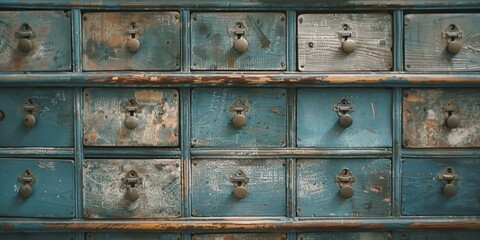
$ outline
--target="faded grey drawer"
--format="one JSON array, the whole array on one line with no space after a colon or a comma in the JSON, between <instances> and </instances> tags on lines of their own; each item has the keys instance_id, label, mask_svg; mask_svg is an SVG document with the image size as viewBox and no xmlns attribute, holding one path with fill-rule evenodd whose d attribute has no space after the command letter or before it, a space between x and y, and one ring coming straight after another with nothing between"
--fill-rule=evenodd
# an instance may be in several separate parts
<instances>
[{"instance_id":1,"label":"faded grey drawer","mask_svg":"<svg viewBox=\"0 0 480 240\"><path fill-rule=\"evenodd\" d=\"M392 238L390 232L347 232L343 231L341 232L332 232L310 233L302 233L297 235L297 240L339 240L337 239L346 240L391 240Z\"/></svg>"},{"instance_id":2,"label":"faded grey drawer","mask_svg":"<svg viewBox=\"0 0 480 240\"><path fill-rule=\"evenodd\" d=\"M286 240L286 234L280 233L232 233L230 234L196 234L192 235L192 240Z\"/></svg>"},{"instance_id":3,"label":"faded grey drawer","mask_svg":"<svg viewBox=\"0 0 480 240\"><path fill-rule=\"evenodd\" d=\"M87 233L86 236L86 240L181 240L181 234L173 234L153 233L145 233L137 232L133 233L117 232L113 232L101 233L98 232L94 233Z\"/></svg>"}]
</instances>

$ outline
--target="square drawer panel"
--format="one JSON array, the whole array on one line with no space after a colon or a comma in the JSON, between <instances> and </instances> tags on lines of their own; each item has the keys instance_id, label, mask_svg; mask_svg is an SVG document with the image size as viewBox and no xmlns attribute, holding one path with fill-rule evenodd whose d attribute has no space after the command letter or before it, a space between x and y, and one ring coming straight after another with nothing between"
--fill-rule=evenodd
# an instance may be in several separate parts
<instances>
[{"instance_id":1,"label":"square drawer panel","mask_svg":"<svg viewBox=\"0 0 480 240\"><path fill-rule=\"evenodd\" d=\"M423 230L419 231L400 232L400 240L429 240L433 239L438 240L455 240L476 239L480 239L480 231L472 231L452 230L448 231L436 230Z\"/></svg>"},{"instance_id":2,"label":"square drawer panel","mask_svg":"<svg viewBox=\"0 0 480 240\"><path fill-rule=\"evenodd\" d=\"M179 12L92 12L83 14L83 69L87 71L108 70L179 70L180 62L180 17Z\"/></svg>"},{"instance_id":3,"label":"square drawer panel","mask_svg":"<svg viewBox=\"0 0 480 240\"><path fill-rule=\"evenodd\" d=\"M403 146L407 148L442 148L465 147L480 147L480 89L472 88L467 89L451 88L439 89L406 89L403 93Z\"/></svg>"},{"instance_id":4,"label":"square drawer panel","mask_svg":"<svg viewBox=\"0 0 480 240\"><path fill-rule=\"evenodd\" d=\"M84 146L156 146L171 147L178 146L179 142L179 98L178 91L173 89L112 89L90 88L84 90Z\"/></svg>"},{"instance_id":5,"label":"square drawer panel","mask_svg":"<svg viewBox=\"0 0 480 240\"><path fill-rule=\"evenodd\" d=\"M476 25L480 20L480 14L468 14L463 13L459 14L407 14L404 18L405 69L408 71L480 71L480 57L478 53L480 50L480 31Z\"/></svg>"},{"instance_id":6,"label":"square drawer panel","mask_svg":"<svg viewBox=\"0 0 480 240\"><path fill-rule=\"evenodd\" d=\"M336 13L332 14L305 14L299 15L297 19L298 33L298 67L300 71L387 71L391 69L392 65L392 15L385 13Z\"/></svg>"},{"instance_id":7,"label":"square drawer panel","mask_svg":"<svg viewBox=\"0 0 480 240\"><path fill-rule=\"evenodd\" d=\"M3 135L0 139L0 146L5 147L73 147L73 130L74 126L73 113L73 93L71 89L49 88L0 88L0 131Z\"/></svg>"},{"instance_id":8,"label":"square drawer panel","mask_svg":"<svg viewBox=\"0 0 480 240\"><path fill-rule=\"evenodd\" d=\"M83 172L83 188L84 216L87 218L175 218L180 216L182 196L181 185L181 173L180 160L176 159L135 159L127 160L117 159L113 160L109 159L88 159L84 161Z\"/></svg>"},{"instance_id":9,"label":"square drawer panel","mask_svg":"<svg viewBox=\"0 0 480 240\"><path fill-rule=\"evenodd\" d=\"M180 240L182 239L180 234L169 234L149 233L145 233L137 232L133 233L115 232L108 232L104 233L96 232L94 233L87 233L86 236L86 240Z\"/></svg>"},{"instance_id":10,"label":"square drawer panel","mask_svg":"<svg viewBox=\"0 0 480 240\"><path fill-rule=\"evenodd\" d=\"M274 12L204 12L202 13L193 13L191 17L191 32L192 64L191 69L196 70L286 70L286 17L284 13Z\"/></svg>"},{"instance_id":11,"label":"square drawer panel","mask_svg":"<svg viewBox=\"0 0 480 240\"><path fill-rule=\"evenodd\" d=\"M360 89L348 88L322 89L298 89L297 104L297 147L392 147L392 101L391 90L387 89L372 89L364 88Z\"/></svg>"},{"instance_id":12,"label":"square drawer panel","mask_svg":"<svg viewBox=\"0 0 480 240\"><path fill-rule=\"evenodd\" d=\"M237 88L233 89L201 88L192 90L192 147L284 147L286 143L286 90L273 88Z\"/></svg>"},{"instance_id":13,"label":"square drawer panel","mask_svg":"<svg viewBox=\"0 0 480 240\"><path fill-rule=\"evenodd\" d=\"M2 54L0 61L0 71L10 72L13 71L71 71L72 67L71 52L72 41L71 40L71 15L70 11L0 11L0 51Z\"/></svg>"},{"instance_id":14,"label":"square drawer panel","mask_svg":"<svg viewBox=\"0 0 480 240\"><path fill-rule=\"evenodd\" d=\"M286 234L280 233L236 233L234 234L196 234L192 235L192 240L286 240Z\"/></svg>"},{"instance_id":15,"label":"square drawer panel","mask_svg":"<svg viewBox=\"0 0 480 240\"><path fill-rule=\"evenodd\" d=\"M391 215L391 161L387 159L334 159L330 160L326 159L299 159L297 162L297 216L302 217L382 217Z\"/></svg>"},{"instance_id":16,"label":"square drawer panel","mask_svg":"<svg viewBox=\"0 0 480 240\"><path fill-rule=\"evenodd\" d=\"M0 239L5 240L20 240L18 239L25 240L73 240L77 239L76 235L78 234L74 233L61 233L55 232L57 233L0 233Z\"/></svg>"},{"instance_id":17,"label":"square drawer panel","mask_svg":"<svg viewBox=\"0 0 480 240\"><path fill-rule=\"evenodd\" d=\"M75 209L74 203L75 199L74 194L73 178L74 174L73 167L73 161L69 160L58 160L44 159L40 160L26 159L0 159L0 175L2 192L0 195L0 216L5 217L25 217L48 218L73 218Z\"/></svg>"},{"instance_id":18,"label":"square drawer panel","mask_svg":"<svg viewBox=\"0 0 480 240\"><path fill-rule=\"evenodd\" d=\"M338 239L345 240L391 240L392 238L390 232L323 232L319 233L303 233L297 234L297 240L340 240Z\"/></svg>"},{"instance_id":19,"label":"square drawer panel","mask_svg":"<svg viewBox=\"0 0 480 240\"><path fill-rule=\"evenodd\" d=\"M192 173L192 216L286 216L286 161L283 159L247 159L229 160L209 159L193 160Z\"/></svg>"},{"instance_id":20,"label":"square drawer panel","mask_svg":"<svg viewBox=\"0 0 480 240\"><path fill-rule=\"evenodd\" d=\"M480 168L480 159L464 158L434 159L413 159L407 158L402 160L402 215L480 215L480 189L478 171Z\"/></svg>"}]
</instances>

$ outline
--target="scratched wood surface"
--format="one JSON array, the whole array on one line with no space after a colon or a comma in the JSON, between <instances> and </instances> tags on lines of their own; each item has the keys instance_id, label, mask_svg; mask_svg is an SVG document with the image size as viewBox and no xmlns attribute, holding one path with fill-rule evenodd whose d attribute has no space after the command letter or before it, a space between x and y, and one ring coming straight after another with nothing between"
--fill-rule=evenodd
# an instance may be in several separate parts
<instances>
[{"instance_id":1,"label":"scratched wood surface","mask_svg":"<svg viewBox=\"0 0 480 240\"><path fill-rule=\"evenodd\" d=\"M298 69L301 71L388 71L392 66L392 18L390 14L386 13L372 13L342 14L337 13L333 14L305 14L299 15L297 19L298 33ZM343 24L348 24L351 35L348 39L355 41L356 47L354 51L350 53L345 53L342 49L342 43L345 39L341 36L339 32L343 31Z\"/></svg>"},{"instance_id":2,"label":"scratched wood surface","mask_svg":"<svg viewBox=\"0 0 480 240\"><path fill-rule=\"evenodd\" d=\"M0 196L0 216L5 217L24 217L47 218L74 218L75 205L73 161L69 160L55 160L45 159L41 160L25 159L12 159L2 158L0 161L0 189L2 189ZM36 182L31 185L32 193L29 197L25 199L20 197L19 191L23 184L18 178L24 174L27 169L34 175Z\"/></svg>"},{"instance_id":3,"label":"scratched wood surface","mask_svg":"<svg viewBox=\"0 0 480 240\"><path fill-rule=\"evenodd\" d=\"M15 71L71 71L72 68L71 63L71 44L70 11L0 11L0 51L3 55L0 59L0 71L8 72ZM20 38L17 33L25 22L28 24L35 35L29 38L32 45L32 49L26 53L18 49Z\"/></svg>"},{"instance_id":4,"label":"scratched wood surface","mask_svg":"<svg viewBox=\"0 0 480 240\"><path fill-rule=\"evenodd\" d=\"M480 91L476 88L465 89L465 88L438 88L434 89L405 89L403 95L403 146L407 148L440 148L467 147L480 147ZM460 118L460 126L456 128L451 128L447 127L446 122L449 116L447 109L449 101L456 110L452 113Z\"/></svg>"},{"instance_id":5,"label":"scratched wood surface","mask_svg":"<svg viewBox=\"0 0 480 240\"><path fill-rule=\"evenodd\" d=\"M73 130L74 126L73 113L73 93L71 89L51 88L0 88L0 95L0 131L3 135L0 138L0 147L73 147ZM24 126L24 118L29 112L25 110L24 104L29 102L29 98L35 107L31 114L35 117L36 123L31 127Z\"/></svg>"},{"instance_id":6,"label":"scratched wood surface","mask_svg":"<svg viewBox=\"0 0 480 240\"><path fill-rule=\"evenodd\" d=\"M191 143L193 147L283 147L286 143L286 90L282 89L264 88L238 88L234 89L202 88L192 90L192 139ZM246 125L240 128L235 127L232 123L232 118L236 113L229 108L239 99L241 99L248 103L248 110L244 114L246 118Z\"/></svg>"},{"instance_id":7,"label":"scratched wood surface","mask_svg":"<svg viewBox=\"0 0 480 240\"><path fill-rule=\"evenodd\" d=\"M282 216L286 215L286 172L285 160L281 159L270 160L260 159L253 160L249 159L233 160L201 159L203 160L193 160L192 173L192 185L191 189L192 193L192 216ZM233 193L235 188L235 183L230 179L240 170L244 172L249 181L246 185L247 191L247 196L243 199L236 199Z\"/></svg>"},{"instance_id":8,"label":"scratched wood surface","mask_svg":"<svg viewBox=\"0 0 480 240\"><path fill-rule=\"evenodd\" d=\"M392 240L391 232L322 232L320 233L302 233L297 235L297 240L340 240L338 239L345 240Z\"/></svg>"},{"instance_id":9,"label":"scratched wood surface","mask_svg":"<svg viewBox=\"0 0 480 240\"><path fill-rule=\"evenodd\" d=\"M411 71L480 71L480 56L478 53L480 50L480 29L476 26L480 19L480 14L468 14L462 13L460 14L409 14L405 15L404 19L405 65L405 70ZM447 51L447 47L449 38L446 37L446 33L452 24L456 25L462 35L457 39L461 44L461 48L460 52L456 54L452 54Z\"/></svg>"},{"instance_id":10,"label":"scratched wood surface","mask_svg":"<svg viewBox=\"0 0 480 240\"><path fill-rule=\"evenodd\" d=\"M85 146L178 146L179 140L179 95L177 90L169 89L125 89L89 88L84 90L84 104L83 108L84 112L83 118L84 122L84 137L83 141ZM125 110L130 100L134 100L138 106L138 110L132 114L138 121L138 126L133 129L126 128L125 121L132 113Z\"/></svg>"},{"instance_id":11,"label":"scratched wood surface","mask_svg":"<svg viewBox=\"0 0 480 240\"><path fill-rule=\"evenodd\" d=\"M191 68L194 70L286 70L286 17L284 13L268 12L220 12L210 13L206 12L204 13L193 13L191 17L191 45L192 53ZM235 50L234 43L239 37L233 32L239 22L246 28L246 32L243 38L247 40L248 44L248 49L242 53Z\"/></svg>"},{"instance_id":12,"label":"scratched wood surface","mask_svg":"<svg viewBox=\"0 0 480 240\"><path fill-rule=\"evenodd\" d=\"M436 231L428 230L423 230L419 231L400 232L399 235L401 240L434 240L432 239L439 240L451 240L480 239L480 231L464 231L458 230L448 231L434 230Z\"/></svg>"},{"instance_id":13,"label":"scratched wood surface","mask_svg":"<svg viewBox=\"0 0 480 240\"><path fill-rule=\"evenodd\" d=\"M402 176L401 180L402 190L402 215L480 215L480 186L477 182L478 178L478 171L480 168L480 159L462 158L456 158L446 159L402 159ZM455 195L449 198L443 195L443 189L444 183L438 179L438 175L447 167L451 167L457 174L460 179L454 182L457 191Z\"/></svg>"},{"instance_id":14,"label":"scratched wood surface","mask_svg":"<svg viewBox=\"0 0 480 240\"><path fill-rule=\"evenodd\" d=\"M86 236L86 240L181 240L181 235L179 234L172 234L152 233L145 233L137 232L133 233L123 232L112 232L102 233L96 232L94 233L87 233Z\"/></svg>"},{"instance_id":15,"label":"scratched wood surface","mask_svg":"<svg viewBox=\"0 0 480 240\"><path fill-rule=\"evenodd\" d=\"M57 240L72 240L77 239L76 237L77 233L60 233L56 232L58 233L0 233L0 239L5 240Z\"/></svg>"},{"instance_id":16,"label":"scratched wood surface","mask_svg":"<svg viewBox=\"0 0 480 240\"><path fill-rule=\"evenodd\" d=\"M125 160L119 159L104 159L100 160L96 159L85 159L83 166L83 192L84 218L172 218L180 216L182 195L181 186L181 173L180 160L172 159L150 159L146 160L136 159ZM131 201L126 197L127 187L125 181L126 175L132 170L137 172L140 184L137 187L139 194L139 198L135 201Z\"/></svg>"},{"instance_id":17,"label":"scratched wood surface","mask_svg":"<svg viewBox=\"0 0 480 240\"><path fill-rule=\"evenodd\" d=\"M83 67L85 71L108 70L178 70L180 65L180 24L178 12L131 12L92 12L83 14ZM132 23L136 24L134 29L138 30L134 37L140 42L140 46L137 52L131 52L127 48L127 40L133 37L128 31Z\"/></svg>"},{"instance_id":18,"label":"scratched wood surface","mask_svg":"<svg viewBox=\"0 0 480 240\"><path fill-rule=\"evenodd\" d=\"M297 164L297 216L303 217L383 217L391 215L392 190L391 189L391 161L386 159L377 159L373 160L361 159L339 159L329 160L307 159L298 159ZM353 191L353 195L350 199L345 199L340 196L340 187L335 181L335 177L345 168L351 171L356 180L352 185Z\"/></svg>"},{"instance_id":19,"label":"scratched wood surface","mask_svg":"<svg viewBox=\"0 0 480 240\"><path fill-rule=\"evenodd\" d=\"M391 111L392 101L391 90L378 88L374 89L364 88L360 89L350 88L324 89L311 89L304 88L298 90L297 105L297 147L392 147L392 109ZM338 122L339 116L334 110L334 106L342 99L348 99L353 107L353 112L349 113L351 115L353 122L351 126L347 128L341 127Z\"/></svg>"},{"instance_id":20,"label":"scratched wood surface","mask_svg":"<svg viewBox=\"0 0 480 240\"><path fill-rule=\"evenodd\" d=\"M286 234L280 233L233 233L231 234L196 234L192 235L192 240L286 240Z\"/></svg>"}]
</instances>

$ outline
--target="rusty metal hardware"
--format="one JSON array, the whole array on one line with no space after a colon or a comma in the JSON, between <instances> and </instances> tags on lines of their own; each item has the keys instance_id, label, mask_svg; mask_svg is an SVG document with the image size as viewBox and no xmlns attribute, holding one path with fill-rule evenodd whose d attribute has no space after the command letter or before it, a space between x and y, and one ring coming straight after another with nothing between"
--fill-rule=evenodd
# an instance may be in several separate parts
<instances>
[{"instance_id":1,"label":"rusty metal hardware","mask_svg":"<svg viewBox=\"0 0 480 240\"><path fill-rule=\"evenodd\" d=\"M130 38L127 41L126 46L129 51L133 53L137 52L138 51L140 47L140 43L138 39L139 29L138 31L136 22L131 22L128 27L127 32L128 33Z\"/></svg>"},{"instance_id":2,"label":"rusty metal hardware","mask_svg":"<svg viewBox=\"0 0 480 240\"><path fill-rule=\"evenodd\" d=\"M36 111L37 107L35 103L34 104L33 99L30 98L26 100L24 104L24 109L26 112L26 113L23 119L23 123L27 128L31 128L35 126L36 124L36 119L34 115L33 114L34 111Z\"/></svg>"},{"instance_id":3,"label":"rusty metal hardware","mask_svg":"<svg viewBox=\"0 0 480 240\"><path fill-rule=\"evenodd\" d=\"M246 186L249 181L249 179L242 170L238 170L235 174L235 175L231 177L231 181L233 182L235 188L233 194L234 192L234 197L239 200L244 199L247 195L248 191Z\"/></svg>"},{"instance_id":4,"label":"rusty metal hardware","mask_svg":"<svg viewBox=\"0 0 480 240\"><path fill-rule=\"evenodd\" d=\"M246 99L237 99L233 104L229 106L229 111L233 112L235 114L232 118L232 123L234 127L239 128L243 127L246 123L246 118L245 113L249 111L248 100Z\"/></svg>"},{"instance_id":5,"label":"rusty metal hardware","mask_svg":"<svg viewBox=\"0 0 480 240\"><path fill-rule=\"evenodd\" d=\"M456 187L454 184L459 178L459 177L455 170L451 167L446 167L438 176L438 180L443 182L444 186L442 191L444 195L445 196L449 198L454 196L456 193Z\"/></svg>"},{"instance_id":6,"label":"rusty metal hardware","mask_svg":"<svg viewBox=\"0 0 480 240\"><path fill-rule=\"evenodd\" d=\"M18 192L19 196L23 199L29 198L32 195L33 191L31 186L35 183L36 183L36 178L33 174L30 169L26 169L22 175L18 177L18 181L22 183L23 185L19 188Z\"/></svg>"},{"instance_id":7,"label":"rusty metal hardware","mask_svg":"<svg viewBox=\"0 0 480 240\"><path fill-rule=\"evenodd\" d=\"M135 115L139 109L139 107L135 100L133 99L129 99L131 100L128 100L126 105L125 107L125 111L127 115L124 121L124 124L126 128L130 129L134 129L138 126L139 122L138 118Z\"/></svg>"},{"instance_id":8,"label":"rusty metal hardware","mask_svg":"<svg viewBox=\"0 0 480 240\"><path fill-rule=\"evenodd\" d=\"M446 126L451 129L452 129L456 128L460 126L460 118L456 115L454 113L456 110L453 103L452 102L448 102L446 108L445 106L445 111L446 111L448 115L446 120L445 121Z\"/></svg>"},{"instance_id":9,"label":"rusty metal hardware","mask_svg":"<svg viewBox=\"0 0 480 240\"><path fill-rule=\"evenodd\" d=\"M242 53L246 51L248 48L248 42L245 38L246 33L247 31L244 23L240 22L237 22L233 32L237 39L235 41L234 45L234 49L238 52Z\"/></svg>"},{"instance_id":10,"label":"rusty metal hardware","mask_svg":"<svg viewBox=\"0 0 480 240\"><path fill-rule=\"evenodd\" d=\"M338 122L341 127L346 128L350 127L351 126L353 122L353 118L351 117L350 113L354 111L354 106L352 105L350 100L346 98L341 98L333 107L333 111L335 111L339 117Z\"/></svg>"},{"instance_id":11,"label":"rusty metal hardware","mask_svg":"<svg viewBox=\"0 0 480 240\"><path fill-rule=\"evenodd\" d=\"M129 201L134 202L140 197L139 193L138 186L142 184L142 178L139 178L139 177L136 171L132 170L130 170L127 174L124 180L124 184L125 184L127 189L126 193L126 197Z\"/></svg>"},{"instance_id":12,"label":"rusty metal hardware","mask_svg":"<svg viewBox=\"0 0 480 240\"><path fill-rule=\"evenodd\" d=\"M338 183L340 189L339 193L342 198L347 199L351 198L353 195L353 189L352 185L355 181L356 179L353 175L351 171L349 169L345 168L340 171L338 175L335 176L335 183Z\"/></svg>"},{"instance_id":13,"label":"rusty metal hardware","mask_svg":"<svg viewBox=\"0 0 480 240\"><path fill-rule=\"evenodd\" d=\"M457 40L461 38L463 34L458 28L455 24L451 24L447 29L445 32L445 37L447 40L447 51L451 54L455 54L459 53L462 47L462 44Z\"/></svg>"},{"instance_id":14,"label":"rusty metal hardware","mask_svg":"<svg viewBox=\"0 0 480 240\"><path fill-rule=\"evenodd\" d=\"M356 48L356 42L350 38L353 36L353 33L350 26L347 24L343 24L342 26L342 30L339 31L339 36L340 34L342 44L342 48L343 52L348 53L352 53Z\"/></svg>"},{"instance_id":15,"label":"rusty metal hardware","mask_svg":"<svg viewBox=\"0 0 480 240\"><path fill-rule=\"evenodd\" d=\"M36 37L36 32L32 30L32 27L27 23L23 23L20 27L18 31L16 33L17 38L19 38L18 48L21 52L26 53L30 52L33 48L33 44L30 40Z\"/></svg>"}]
</instances>

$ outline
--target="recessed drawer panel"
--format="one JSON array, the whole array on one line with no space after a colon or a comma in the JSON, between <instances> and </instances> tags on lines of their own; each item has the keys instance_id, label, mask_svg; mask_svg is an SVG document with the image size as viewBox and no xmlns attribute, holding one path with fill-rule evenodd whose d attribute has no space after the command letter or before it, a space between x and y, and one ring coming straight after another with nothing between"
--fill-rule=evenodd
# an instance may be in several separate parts
<instances>
[{"instance_id":1,"label":"recessed drawer panel","mask_svg":"<svg viewBox=\"0 0 480 240\"><path fill-rule=\"evenodd\" d=\"M76 235L78 234L74 233L39 233L35 232L37 233L0 233L0 239L5 240L20 240L18 239L25 240L73 240L77 239Z\"/></svg>"},{"instance_id":2,"label":"recessed drawer panel","mask_svg":"<svg viewBox=\"0 0 480 240\"><path fill-rule=\"evenodd\" d=\"M86 240L181 240L181 238L180 234L169 234L149 233L141 233L137 232L133 233L125 233L121 232L109 233L100 233L96 232L98 233L87 233L86 236Z\"/></svg>"},{"instance_id":3,"label":"recessed drawer panel","mask_svg":"<svg viewBox=\"0 0 480 240\"><path fill-rule=\"evenodd\" d=\"M262 88L241 88L236 89L194 89L192 92L192 146L197 147L283 147L286 143L286 92L284 89Z\"/></svg>"},{"instance_id":4,"label":"recessed drawer panel","mask_svg":"<svg viewBox=\"0 0 480 240\"><path fill-rule=\"evenodd\" d=\"M192 240L285 240L286 238L286 234L280 233L240 233L236 234L196 234L192 235Z\"/></svg>"},{"instance_id":5,"label":"recessed drawer panel","mask_svg":"<svg viewBox=\"0 0 480 240\"><path fill-rule=\"evenodd\" d=\"M298 32L298 67L300 71L386 71L392 68L392 16L386 13L344 14L305 14L299 15L297 20Z\"/></svg>"},{"instance_id":6,"label":"recessed drawer panel","mask_svg":"<svg viewBox=\"0 0 480 240\"><path fill-rule=\"evenodd\" d=\"M262 159L248 160L250 159L233 160L203 159L193 161L192 172L192 212L193 216L282 216L286 215L286 168L284 159L269 160Z\"/></svg>"},{"instance_id":7,"label":"recessed drawer panel","mask_svg":"<svg viewBox=\"0 0 480 240\"><path fill-rule=\"evenodd\" d=\"M0 51L2 55L0 62L0 71L71 71L71 34L70 20L71 15L70 11L0 11Z\"/></svg>"},{"instance_id":8,"label":"recessed drawer panel","mask_svg":"<svg viewBox=\"0 0 480 240\"><path fill-rule=\"evenodd\" d=\"M345 240L391 240L391 233L387 232L323 232L319 233L303 233L297 235L297 240L340 240L338 239Z\"/></svg>"},{"instance_id":9,"label":"recessed drawer panel","mask_svg":"<svg viewBox=\"0 0 480 240\"><path fill-rule=\"evenodd\" d=\"M5 217L27 217L50 218L73 218L75 209L74 203L73 168L73 161L67 160L52 160L48 159L42 160L20 159L0 159L0 181L2 192L0 196L0 216Z\"/></svg>"},{"instance_id":10,"label":"recessed drawer panel","mask_svg":"<svg viewBox=\"0 0 480 240\"><path fill-rule=\"evenodd\" d=\"M223 13L216 12L212 13L193 13L191 17L191 22L192 70L286 70L286 17L284 13L266 12L233 12Z\"/></svg>"},{"instance_id":11,"label":"recessed drawer panel","mask_svg":"<svg viewBox=\"0 0 480 240\"><path fill-rule=\"evenodd\" d=\"M167 89L84 89L84 146L162 146L169 147L178 146L179 124L179 99L177 90Z\"/></svg>"},{"instance_id":12,"label":"recessed drawer panel","mask_svg":"<svg viewBox=\"0 0 480 240\"><path fill-rule=\"evenodd\" d=\"M441 148L464 147L480 147L480 89L470 88L471 89L446 88L444 89L406 89L403 93L403 146L409 148Z\"/></svg>"},{"instance_id":13,"label":"recessed drawer panel","mask_svg":"<svg viewBox=\"0 0 480 240\"><path fill-rule=\"evenodd\" d=\"M480 71L480 56L478 53L480 50L480 29L476 26L480 19L480 14L463 14L407 14L404 18L404 24L405 32L404 36L405 46L405 69L408 71Z\"/></svg>"},{"instance_id":14,"label":"recessed drawer panel","mask_svg":"<svg viewBox=\"0 0 480 240\"><path fill-rule=\"evenodd\" d=\"M418 230L420 231L401 232L400 235L402 240L429 240L433 239L440 240L453 240L476 239L480 239L480 231L468 231L452 230L448 231L436 230L432 231L432 230L426 231L428 230Z\"/></svg>"},{"instance_id":15,"label":"recessed drawer panel","mask_svg":"<svg viewBox=\"0 0 480 240\"><path fill-rule=\"evenodd\" d=\"M89 159L84 161L83 174L83 184L84 216L87 218L163 218L180 217L182 193L181 190L181 173L180 160L162 159L154 159L142 160L138 159L124 160L106 160L108 159L96 160Z\"/></svg>"},{"instance_id":16,"label":"recessed drawer panel","mask_svg":"<svg viewBox=\"0 0 480 240\"><path fill-rule=\"evenodd\" d=\"M391 215L391 161L386 159L369 160L367 159L334 159L330 160L310 159L299 159L297 162L297 216L302 217L380 217Z\"/></svg>"},{"instance_id":17,"label":"recessed drawer panel","mask_svg":"<svg viewBox=\"0 0 480 240\"><path fill-rule=\"evenodd\" d=\"M335 89L299 89L297 100L297 147L388 147L392 146L392 125L391 121L392 113L392 98L390 89L368 89L339 88Z\"/></svg>"},{"instance_id":18,"label":"recessed drawer panel","mask_svg":"<svg viewBox=\"0 0 480 240\"><path fill-rule=\"evenodd\" d=\"M480 167L480 160L469 158L455 158L445 159L402 159L402 215L480 215L480 190L478 170Z\"/></svg>"},{"instance_id":19,"label":"recessed drawer panel","mask_svg":"<svg viewBox=\"0 0 480 240\"><path fill-rule=\"evenodd\" d=\"M180 65L180 16L178 12L113 12L103 13L94 12L83 14L83 67L85 71L106 70L178 70Z\"/></svg>"},{"instance_id":20,"label":"recessed drawer panel","mask_svg":"<svg viewBox=\"0 0 480 240\"><path fill-rule=\"evenodd\" d=\"M69 147L73 146L73 94L70 89L46 88L2 88L0 91L0 131L3 135L0 139L0 146L5 147Z\"/></svg>"}]
</instances>

